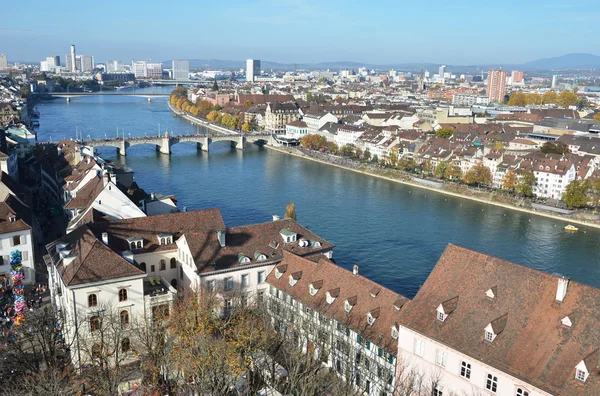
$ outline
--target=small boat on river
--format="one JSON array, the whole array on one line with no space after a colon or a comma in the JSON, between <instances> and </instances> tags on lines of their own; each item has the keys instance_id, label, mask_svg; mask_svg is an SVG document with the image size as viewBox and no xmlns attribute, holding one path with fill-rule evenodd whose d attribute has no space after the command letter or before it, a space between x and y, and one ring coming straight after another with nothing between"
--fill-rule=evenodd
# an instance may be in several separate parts
<instances>
[{"instance_id":1,"label":"small boat on river","mask_svg":"<svg viewBox=\"0 0 600 396\"><path fill-rule=\"evenodd\" d=\"M578 228L573 225L568 225L563 228L567 231L576 232L578 231Z\"/></svg>"}]
</instances>

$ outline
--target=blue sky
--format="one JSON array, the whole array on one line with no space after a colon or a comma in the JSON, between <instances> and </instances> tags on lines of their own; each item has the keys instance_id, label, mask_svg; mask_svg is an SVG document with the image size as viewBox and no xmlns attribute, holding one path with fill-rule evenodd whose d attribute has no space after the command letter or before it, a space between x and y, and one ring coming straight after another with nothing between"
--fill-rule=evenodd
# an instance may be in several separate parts
<instances>
[{"instance_id":1,"label":"blue sky","mask_svg":"<svg viewBox=\"0 0 600 396\"><path fill-rule=\"evenodd\" d=\"M170 0L105 0L98 2L83 0L29 0L26 5L17 1L5 1L1 9L4 17L0 23L0 53L6 53L10 60L37 61L51 55L65 56L70 44L75 44L79 53L95 56L96 64L109 59L129 60L147 58L157 61L176 58L246 59L250 57L279 62L296 63L346 60L379 64L425 62L455 64L518 63L575 52L600 53L600 35L595 31L600 15L597 0L548 1L530 0L480 1L462 0L429 1L381 0L377 1L353 0L250 0L246 1Z\"/></svg>"}]
</instances>

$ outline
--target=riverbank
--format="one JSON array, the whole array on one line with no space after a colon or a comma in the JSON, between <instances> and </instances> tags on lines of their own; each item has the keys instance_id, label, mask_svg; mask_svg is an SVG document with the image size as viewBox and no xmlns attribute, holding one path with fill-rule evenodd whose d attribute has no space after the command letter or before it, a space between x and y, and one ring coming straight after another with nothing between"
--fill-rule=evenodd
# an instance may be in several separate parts
<instances>
[{"instance_id":1,"label":"riverbank","mask_svg":"<svg viewBox=\"0 0 600 396\"><path fill-rule=\"evenodd\" d=\"M168 104L169 108L174 115L181 117L195 125L201 126L216 132L234 135L239 135L239 133L220 126L214 124L208 121L191 115L183 111L176 109L169 101Z\"/></svg>"},{"instance_id":2,"label":"riverbank","mask_svg":"<svg viewBox=\"0 0 600 396\"><path fill-rule=\"evenodd\" d=\"M321 160L307 155L296 149L290 148L282 148L270 146L264 146L267 148L285 154L291 155L300 158L343 169L357 173L421 189L426 190L445 195L468 200L521 212L552 219L569 224L576 224L582 226L600 229L600 224L570 217L562 216L555 214L542 212L537 210L516 206L500 202L497 202L454 192L443 189L431 187L409 180L399 179L381 175L365 170L357 168L353 168Z\"/></svg>"}]
</instances>

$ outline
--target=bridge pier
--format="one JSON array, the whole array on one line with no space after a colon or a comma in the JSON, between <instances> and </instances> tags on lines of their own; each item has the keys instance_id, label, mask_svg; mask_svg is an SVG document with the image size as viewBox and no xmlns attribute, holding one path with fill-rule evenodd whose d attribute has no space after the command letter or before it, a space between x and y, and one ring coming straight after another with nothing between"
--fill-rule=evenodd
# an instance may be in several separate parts
<instances>
[{"instance_id":1,"label":"bridge pier","mask_svg":"<svg viewBox=\"0 0 600 396\"><path fill-rule=\"evenodd\" d=\"M168 135L167 136L161 139L160 145L156 145L158 151L162 154L169 155L171 154L170 148L171 146L171 142Z\"/></svg>"},{"instance_id":2,"label":"bridge pier","mask_svg":"<svg viewBox=\"0 0 600 396\"><path fill-rule=\"evenodd\" d=\"M68 104L71 100L71 98L70 97L66 97L66 101Z\"/></svg>"},{"instance_id":3,"label":"bridge pier","mask_svg":"<svg viewBox=\"0 0 600 396\"><path fill-rule=\"evenodd\" d=\"M239 150L245 150L245 137L240 135L236 142L232 141L231 143L231 147L234 147Z\"/></svg>"},{"instance_id":4,"label":"bridge pier","mask_svg":"<svg viewBox=\"0 0 600 396\"><path fill-rule=\"evenodd\" d=\"M147 100L150 104L151 100L151 97L147 97Z\"/></svg>"},{"instance_id":5,"label":"bridge pier","mask_svg":"<svg viewBox=\"0 0 600 396\"><path fill-rule=\"evenodd\" d=\"M201 143L197 143L197 149L201 151L209 152L209 144L207 143L205 144Z\"/></svg>"},{"instance_id":6,"label":"bridge pier","mask_svg":"<svg viewBox=\"0 0 600 396\"><path fill-rule=\"evenodd\" d=\"M127 145L126 143L123 139L120 144L120 147L117 147L117 151L119 156L121 156L125 157L127 154L126 155Z\"/></svg>"}]
</instances>

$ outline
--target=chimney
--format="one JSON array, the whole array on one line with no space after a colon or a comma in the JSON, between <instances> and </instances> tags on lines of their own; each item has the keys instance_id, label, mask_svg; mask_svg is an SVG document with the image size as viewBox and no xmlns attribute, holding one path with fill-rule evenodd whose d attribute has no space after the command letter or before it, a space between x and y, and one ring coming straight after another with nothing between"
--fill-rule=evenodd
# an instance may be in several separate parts
<instances>
[{"instance_id":1,"label":"chimney","mask_svg":"<svg viewBox=\"0 0 600 396\"><path fill-rule=\"evenodd\" d=\"M108 245L108 234L107 232L103 232L102 235L102 242L106 245Z\"/></svg>"},{"instance_id":2,"label":"chimney","mask_svg":"<svg viewBox=\"0 0 600 396\"><path fill-rule=\"evenodd\" d=\"M151 200L154 201L155 199L155 194L153 191L150 196Z\"/></svg>"},{"instance_id":3,"label":"chimney","mask_svg":"<svg viewBox=\"0 0 600 396\"><path fill-rule=\"evenodd\" d=\"M226 244L225 235L225 231L218 230L217 233L218 239L221 247L224 248Z\"/></svg>"},{"instance_id":4,"label":"chimney","mask_svg":"<svg viewBox=\"0 0 600 396\"><path fill-rule=\"evenodd\" d=\"M358 265L354 265L353 268L353 275L357 275L358 273L358 269L359 269Z\"/></svg>"},{"instance_id":5,"label":"chimney","mask_svg":"<svg viewBox=\"0 0 600 396\"><path fill-rule=\"evenodd\" d=\"M105 170L102 176L103 176L103 185L105 186L109 183L110 179L110 176L108 172L106 171Z\"/></svg>"},{"instance_id":6,"label":"chimney","mask_svg":"<svg viewBox=\"0 0 600 396\"><path fill-rule=\"evenodd\" d=\"M569 278L563 276L559 278L558 277L558 282L556 296L556 301L561 302L563 301L566 295L569 281Z\"/></svg>"},{"instance_id":7,"label":"chimney","mask_svg":"<svg viewBox=\"0 0 600 396\"><path fill-rule=\"evenodd\" d=\"M280 220L280 216L278 215L274 215L272 216L273 220L273 221L277 221Z\"/></svg>"}]
</instances>

